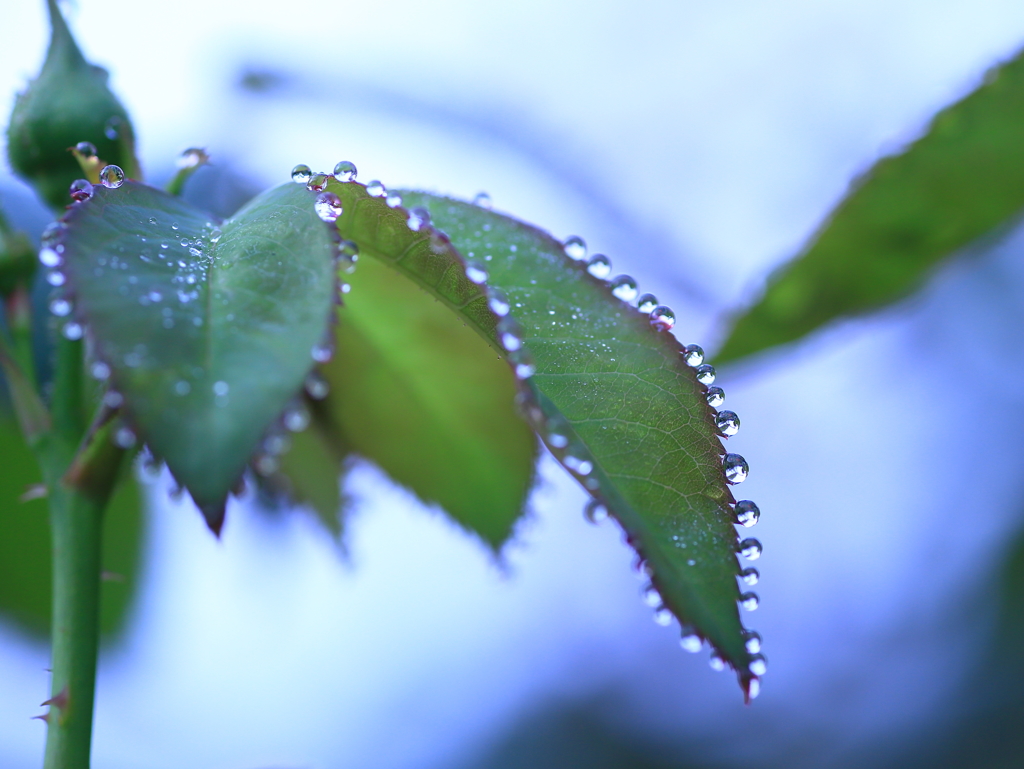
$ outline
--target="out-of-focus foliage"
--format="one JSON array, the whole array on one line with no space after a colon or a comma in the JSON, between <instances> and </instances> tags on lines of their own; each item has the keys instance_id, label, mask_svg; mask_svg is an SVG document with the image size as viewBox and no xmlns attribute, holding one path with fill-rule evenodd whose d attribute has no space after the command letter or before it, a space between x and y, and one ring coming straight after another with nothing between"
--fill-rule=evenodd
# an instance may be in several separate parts
<instances>
[{"instance_id":1,"label":"out-of-focus foliage","mask_svg":"<svg viewBox=\"0 0 1024 769\"><path fill-rule=\"evenodd\" d=\"M899 155L882 159L854 185L801 255L772 277L762 299L739 317L716 360L720 363L741 358L800 338L832 320L869 311L901 299L922 283L932 267L1024 210L1024 144L1021 140L1021 127L1024 123L1024 56L1019 55L1005 65L991 70L982 87L935 116L928 133Z\"/></svg>"}]
</instances>

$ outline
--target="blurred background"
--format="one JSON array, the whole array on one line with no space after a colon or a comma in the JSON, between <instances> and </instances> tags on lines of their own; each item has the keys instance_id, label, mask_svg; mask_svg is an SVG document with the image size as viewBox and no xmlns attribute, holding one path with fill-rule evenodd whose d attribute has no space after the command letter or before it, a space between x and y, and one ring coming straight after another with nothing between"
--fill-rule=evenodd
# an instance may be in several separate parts
<instances>
[{"instance_id":1,"label":"blurred background","mask_svg":"<svg viewBox=\"0 0 1024 769\"><path fill-rule=\"evenodd\" d=\"M719 379L744 426L731 444L753 468L741 492L761 507L761 607L748 622L763 634L769 667L761 696L747 708L732 676L711 671L707 654L687 655L641 602L629 551L612 525L590 526L581 514L585 494L545 459L530 510L499 565L478 542L362 464L344 482L353 503L341 549L308 511L274 515L245 502L231 505L222 541L215 541L192 506L169 499L167 478L149 481L140 566L111 588L131 595L127 618L101 652L94 754L96 769L324 769L362 767L403 769L1018 766L1024 713L1024 546L1016 541L1024 523L1024 232L1012 231L944 266L917 295L881 313L831 327L792 348L720 372ZM64 7L86 57L110 69L112 85L133 116L148 178L162 183L184 147L207 146L215 163L193 179L193 194L227 213L253 192L284 181L296 162L327 169L343 158L357 163L360 178L468 197L486 189L497 207L564 237L576 233L677 311L676 336L713 352L732 313L756 297L769 273L799 250L857 174L919 135L933 112L977 87L988 68L1014 54L1024 41L1024 5L1008 0L737 0L729 3L583 1L327 3L138 3L82 0ZM46 638L0 614L0 767L40 766L45 725L32 720L49 688ZM0 82L5 122L15 94L40 68L48 38L43 3L0 5ZM50 216L5 165L0 171L0 199L13 221L37 236Z\"/></svg>"}]
</instances>

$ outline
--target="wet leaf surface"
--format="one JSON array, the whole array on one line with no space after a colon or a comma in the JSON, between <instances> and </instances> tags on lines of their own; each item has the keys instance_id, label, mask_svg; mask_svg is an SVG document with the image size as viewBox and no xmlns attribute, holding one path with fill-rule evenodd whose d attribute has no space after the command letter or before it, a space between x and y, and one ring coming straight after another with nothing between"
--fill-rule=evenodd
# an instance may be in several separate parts
<instances>
[{"instance_id":1,"label":"wet leaf surface","mask_svg":"<svg viewBox=\"0 0 1024 769\"><path fill-rule=\"evenodd\" d=\"M1024 57L1019 56L988 75L985 84L935 117L928 133L900 155L882 159L855 186L800 255L771 278L763 298L737 319L716 361L735 360L797 339L838 318L860 314L899 300L918 287L937 263L959 251L976 239L1019 215L1024 205L1024 148L1019 130L1024 120Z\"/></svg>"},{"instance_id":2,"label":"wet leaf surface","mask_svg":"<svg viewBox=\"0 0 1024 769\"><path fill-rule=\"evenodd\" d=\"M568 259L560 243L538 229L473 205L420 193L401 193L406 210L389 206L382 198L369 197L361 184L331 184L344 203L339 232L429 293L499 350L521 378L522 406L550 449L623 526L667 608L691 631L709 640L738 672L745 689L754 679L737 606L739 569L732 494L723 474L723 449L704 387L681 357L682 348L671 334L653 329L648 315L612 296L607 283L587 274L584 264ZM422 207L444 234L434 232Z\"/></svg>"},{"instance_id":3,"label":"wet leaf surface","mask_svg":"<svg viewBox=\"0 0 1024 769\"><path fill-rule=\"evenodd\" d=\"M57 314L64 312L93 339L96 357L110 367L110 386L123 396L124 417L190 493L215 531L221 526L225 501L268 427L297 394L323 343L334 307L336 235L314 212L314 194L292 183L264 193L226 222L218 223L175 197L130 181L115 189L97 185L92 196L69 209L60 237L69 306L50 305Z\"/></svg>"}]
</instances>

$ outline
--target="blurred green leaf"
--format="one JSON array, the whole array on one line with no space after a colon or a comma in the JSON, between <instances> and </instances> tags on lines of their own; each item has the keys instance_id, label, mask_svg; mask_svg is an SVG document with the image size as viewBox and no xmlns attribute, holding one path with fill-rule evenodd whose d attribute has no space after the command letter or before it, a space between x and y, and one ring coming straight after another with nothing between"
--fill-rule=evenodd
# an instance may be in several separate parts
<instances>
[{"instance_id":1,"label":"blurred green leaf","mask_svg":"<svg viewBox=\"0 0 1024 769\"><path fill-rule=\"evenodd\" d=\"M49 50L40 74L16 100L7 131L7 150L12 169L35 187L41 198L58 211L71 202L68 193L69 184L85 174L69 150L81 142L92 143L102 161L120 166L129 177L138 178L140 174L134 152L134 134L127 112L107 85L108 76L105 70L86 61L71 34L54 0L48 0L52 31Z\"/></svg>"},{"instance_id":2,"label":"blurred green leaf","mask_svg":"<svg viewBox=\"0 0 1024 769\"><path fill-rule=\"evenodd\" d=\"M530 491L536 457L536 442L533 432L514 408L515 381L503 359L452 311L368 249L353 274L344 276L353 286L339 312L336 354L323 371L331 389L322 409L325 423L344 438L354 451L374 461L397 482L412 489L425 502L439 504L454 519L496 549L508 538Z\"/></svg>"},{"instance_id":3,"label":"blurred green leaf","mask_svg":"<svg viewBox=\"0 0 1024 769\"><path fill-rule=\"evenodd\" d=\"M51 612L51 556L46 500L38 496L41 477L34 457L12 421L0 416L0 593L0 617L13 620L30 632L44 634L49 632ZM105 512L103 565L110 578L104 583L101 607L101 629L108 635L122 628L135 590L139 569L143 530L139 487L130 477L122 482ZM31 499L20 501L27 490Z\"/></svg>"},{"instance_id":4,"label":"blurred green leaf","mask_svg":"<svg viewBox=\"0 0 1024 769\"><path fill-rule=\"evenodd\" d=\"M329 435L321 421L314 419L313 423L306 429L292 435L290 448L280 457L280 471L266 479L261 479L272 494L284 496L292 502L307 505L313 510L319 520L335 539L340 539L342 531L342 515L344 502L340 490L340 476L343 472L343 465L349 450L337 440L337 436Z\"/></svg>"},{"instance_id":5,"label":"blurred green leaf","mask_svg":"<svg viewBox=\"0 0 1024 769\"><path fill-rule=\"evenodd\" d=\"M685 627L708 639L748 686L753 678L737 605L739 571L732 495L723 473L723 449L704 388L681 358L681 347L671 334L654 330L647 315L613 297L607 284L587 274L584 264L567 259L561 244L540 230L477 206L421 193L401 193L412 214L367 194L362 185L330 183L345 205L338 231L359 245L361 255L369 254L430 293L499 350L524 377L535 364L536 373L521 383L525 409L553 453L618 520L643 558L664 603ZM472 264L470 281L462 256L449 245L447 237ZM446 236L428 226L424 207ZM478 284L488 272L487 289Z\"/></svg>"},{"instance_id":6,"label":"blurred green leaf","mask_svg":"<svg viewBox=\"0 0 1024 769\"><path fill-rule=\"evenodd\" d=\"M61 234L68 284L75 307L75 321L89 326L97 357L109 364L111 386L124 396L124 417L193 497L215 532L221 527L226 498L266 430L298 392L313 362L312 351L324 342L334 305L336 233L315 214L313 194L293 183L266 192L221 225L175 197L137 183L127 182L114 190L98 185L90 198L70 208Z\"/></svg>"},{"instance_id":7,"label":"blurred green leaf","mask_svg":"<svg viewBox=\"0 0 1024 769\"><path fill-rule=\"evenodd\" d=\"M936 116L927 134L898 156L883 159L849 192L800 256L772 276L763 298L738 318L716 361L720 363L741 358L800 338L834 319L863 313L894 302L917 288L936 264L1017 215L1024 209L1024 144L1021 140L1021 127L1024 123L1024 57L1020 55L991 73L980 88Z\"/></svg>"},{"instance_id":8,"label":"blurred green leaf","mask_svg":"<svg viewBox=\"0 0 1024 769\"><path fill-rule=\"evenodd\" d=\"M35 271L36 265L35 253L30 241L25 234L14 230L0 211L0 297L7 297L20 285L27 285Z\"/></svg>"}]
</instances>

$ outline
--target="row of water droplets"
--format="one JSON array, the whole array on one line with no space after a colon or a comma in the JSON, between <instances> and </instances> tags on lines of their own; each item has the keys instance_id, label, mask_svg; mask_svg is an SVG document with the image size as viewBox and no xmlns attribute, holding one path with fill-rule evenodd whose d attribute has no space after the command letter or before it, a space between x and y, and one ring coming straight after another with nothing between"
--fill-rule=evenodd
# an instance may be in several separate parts
<instances>
[{"instance_id":1,"label":"row of water droplets","mask_svg":"<svg viewBox=\"0 0 1024 769\"><path fill-rule=\"evenodd\" d=\"M675 324L675 315L670 307L660 304L653 293L640 293L637 282L629 275L621 274L611 279L612 261L601 253L589 257L585 241L580 236L571 236L563 242L564 254L572 261L583 265L592 277L606 282L613 296L648 316L651 327L660 333L670 331ZM681 351L683 362L694 371L697 381L706 387L705 399L714 412L715 424L721 436L727 438L738 434L740 421L735 412L728 410L716 411L724 403L725 394L721 387L715 385L716 371L706 360L701 346L690 344ZM766 670L766 659L761 653L761 636L754 631L745 631L745 647L752 656L748 671L754 676L749 683L749 697L756 697L759 690L759 678ZM733 485L743 482L749 473L748 463L740 454L726 452L723 457L723 472L726 482ZM660 592L649 582L643 589L643 600L655 610L654 619L659 625L670 625L673 614L664 605ZM734 522L746 528L756 525L760 517L759 507L749 499L736 502L734 509ZM592 523L599 523L610 518L607 506L597 498L591 498L584 509L585 518ZM680 642L682 649L695 653L703 649L703 640L694 628L683 625ZM738 553L750 561L758 560L762 552L761 542L752 538L745 538L738 543ZM739 605L748 611L755 611L760 603L756 593L747 591L740 594ZM758 569L747 567L740 572L739 577L745 586L755 586L759 579ZM720 653L712 650L710 666L716 670L725 670L726 664ZM640 558L636 570L645 581L653 575L649 565Z\"/></svg>"}]
</instances>

